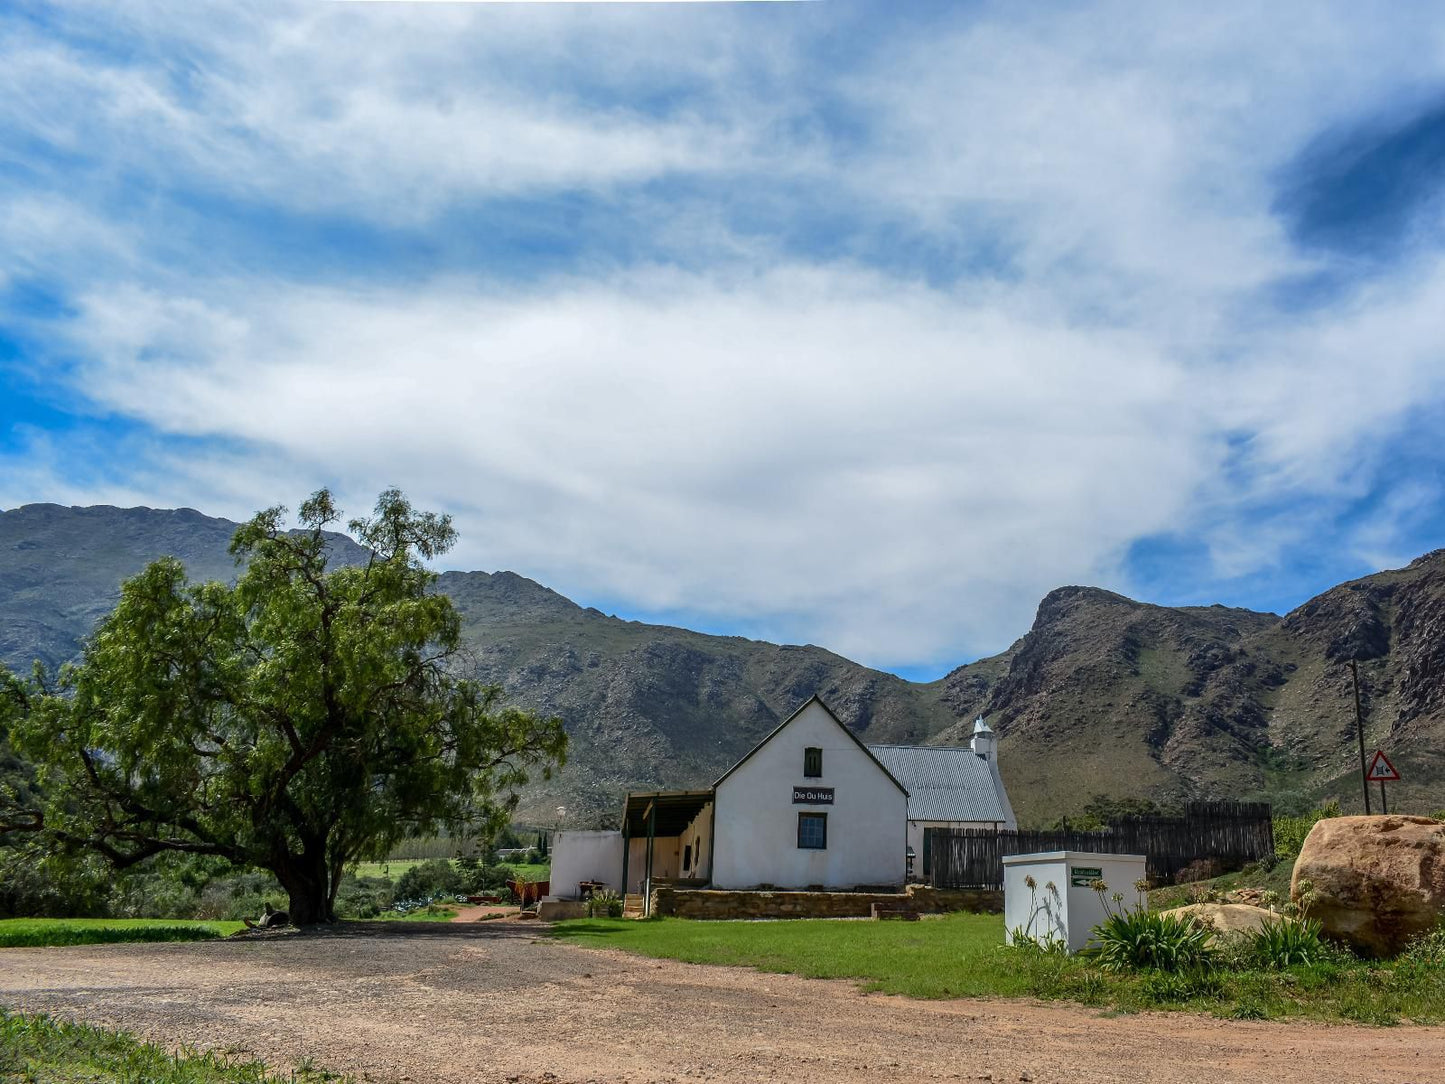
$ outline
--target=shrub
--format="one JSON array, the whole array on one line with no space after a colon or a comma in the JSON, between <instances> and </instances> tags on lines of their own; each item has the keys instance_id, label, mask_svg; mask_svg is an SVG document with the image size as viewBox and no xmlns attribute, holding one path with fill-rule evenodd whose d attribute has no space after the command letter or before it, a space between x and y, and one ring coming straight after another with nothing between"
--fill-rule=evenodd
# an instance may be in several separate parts
<instances>
[{"instance_id":1,"label":"shrub","mask_svg":"<svg viewBox=\"0 0 1445 1084\"><path fill-rule=\"evenodd\" d=\"M604 917L621 918L623 913L623 900L616 892L608 890L593 893L587 901L587 917Z\"/></svg>"},{"instance_id":2,"label":"shrub","mask_svg":"<svg viewBox=\"0 0 1445 1084\"><path fill-rule=\"evenodd\" d=\"M462 892L464 888L462 876L447 859L433 859L421 863L406 871L396 882L394 895L397 899L416 900L430 899L439 896L454 896Z\"/></svg>"},{"instance_id":3,"label":"shrub","mask_svg":"<svg viewBox=\"0 0 1445 1084\"><path fill-rule=\"evenodd\" d=\"M1442 925L1414 939L1400 958L1404 962L1420 967L1445 968L1445 925Z\"/></svg>"},{"instance_id":4,"label":"shrub","mask_svg":"<svg viewBox=\"0 0 1445 1084\"><path fill-rule=\"evenodd\" d=\"M343 879L337 896L336 909L339 917L361 919L374 918L393 907L394 897L392 882L388 878L372 877L358 877L351 875Z\"/></svg>"},{"instance_id":5,"label":"shrub","mask_svg":"<svg viewBox=\"0 0 1445 1084\"><path fill-rule=\"evenodd\" d=\"M1217 951L1213 943L1215 931L1190 917L1158 913L1140 909L1117 912L1094 928L1090 953L1105 971L1151 970L1178 972L1209 969L1215 963Z\"/></svg>"},{"instance_id":6,"label":"shrub","mask_svg":"<svg viewBox=\"0 0 1445 1084\"><path fill-rule=\"evenodd\" d=\"M511 866L478 864L473 867L462 870L460 874L462 887L462 891L468 894L479 894L504 889L508 881L516 879L517 873Z\"/></svg>"},{"instance_id":7,"label":"shrub","mask_svg":"<svg viewBox=\"0 0 1445 1084\"><path fill-rule=\"evenodd\" d=\"M1301 816L1277 816L1273 818L1273 829L1275 841L1275 853L1280 857L1293 857L1299 853L1305 839L1316 822L1322 819L1342 816L1338 801L1332 801Z\"/></svg>"},{"instance_id":8,"label":"shrub","mask_svg":"<svg viewBox=\"0 0 1445 1084\"><path fill-rule=\"evenodd\" d=\"M1246 936L1249 959L1258 967L1276 970L1325 962L1332 954L1320 936L1321 926L1318 921L1303 919L1294 921L1282 920L1266 923L1257 931Z\"/></svg>"}]
</instances>

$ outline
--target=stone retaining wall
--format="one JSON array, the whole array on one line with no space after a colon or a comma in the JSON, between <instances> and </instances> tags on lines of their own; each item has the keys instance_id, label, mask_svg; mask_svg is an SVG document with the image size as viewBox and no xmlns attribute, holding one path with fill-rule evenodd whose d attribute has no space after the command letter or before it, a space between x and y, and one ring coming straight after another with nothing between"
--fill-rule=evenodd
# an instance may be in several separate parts
<instances>
[{"instance_id":1,"label":"stone retaining wall","mask_svg":"<svg viewBox=\"0 0 1445 1084\"><path fill-rule=\"evenodd\" d=\"M652 914L696 919L817 918L869 917L874 903L889 907L905 906L927 913L964 910L1001 913L1003 906L1002 892L986 890L942 890L911 884L906 891L889 893L811 891L734 891L656 887L652 894Z\"/></svg>"}]
</instances>

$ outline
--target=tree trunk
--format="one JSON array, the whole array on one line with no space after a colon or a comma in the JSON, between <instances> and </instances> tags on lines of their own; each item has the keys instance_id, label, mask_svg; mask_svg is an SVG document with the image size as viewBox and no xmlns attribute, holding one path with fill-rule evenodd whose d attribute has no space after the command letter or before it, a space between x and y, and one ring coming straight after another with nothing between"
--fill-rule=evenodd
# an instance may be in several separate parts
<instances>
[{"instance_id":1,"label":"tree trunk","mask_svg":"<svg viewBox=\"0 0 1445 1084\"><path fill-rule=\"evenodd\" d=\"M299 856L288 856L283 862L277 863L273 870L288 895L289 918L292 925L299 927L336 921L327 864L323 856L314 857L303 854Z\"/></svg>"}]
</instances>

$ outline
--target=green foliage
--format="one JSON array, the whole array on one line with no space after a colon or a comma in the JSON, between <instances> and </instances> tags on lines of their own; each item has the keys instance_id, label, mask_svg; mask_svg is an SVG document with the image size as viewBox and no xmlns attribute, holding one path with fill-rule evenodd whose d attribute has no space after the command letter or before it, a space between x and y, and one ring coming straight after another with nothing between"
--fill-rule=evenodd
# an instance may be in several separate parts
<instances>
[{"instance_id":1,"label":"green foliage","mask_svg":"<svg viewBox=\"0 0 1445 1084\"><path fill-rule=\"evenodd\" d=\"M209 940L225 936L243 927L238 923L207 923L113 919L96 920L74 919L0 919L0 947L36 947L137 942L163 942Z\"/></svg>"},{"instance_id":2,"label":"green foliage","mask_svg":"<svg viewBox=\"0 0 1445 1084\"><path fill-rule=\"evenodd\" d=\"M1104 794L1096 794L1079 812L1066 818L1061 818L1048 827L1061 830L1066 822L1069 829L1080 831L1097 831L1108 827L1111 821L1128 816L1161 815L1167 812L1160 804L1150 799L1112 797Z\"/></svg>"},{"instance_id":3,"label":"green foliage","mask_svg":"<svg viewBox=\"0 0 1445 1084\"><path fill-rule=\"evenodd\" d=\"M1160 1004L1180 1004L1198 1000L1212 1000L1222 996L1226 989L1224 978L1208 966L1180 973L1161 971L1151 972L1144 976L1141 991L1148 1000Z\"/></svg>"},{"instance_id":4,"label":"green foliage","mask_svg":"<svg viewBox=\"0 0 1445 1084\"><path fill-rule=\"evenodd\" d=\"M305 1065L284 1075L269 1072L264 1064L214 1052L201 1053L184 1048L175 1055L154 1044L144 1043L127 1034L107 1031L37 1015L19 1015L0 1009L0 1081L141 1081L152 1084L344 1084L344 1077Z\"/></svg>"},{"instance_id":5,"label":"green foliage","mask_svg":"<svg viewBox=\"0 0 1445 1084\"><path fill-rule=\"evenodd\" d=\"M1318 820L1342 816L1338 802L1332 801L1298 816L1274 815L1273 820L1273 827L1276 855L1281 858L1291 858L1299 854L1305 839Z\"/></svg>"},{"instance_id":6,"label":"green foliage","mask_svg":"<svg viewBox=\"0 0 1445 1084\"><path fill-rule=\"evenodd\" d=\"M34 832L52 854L98 854L123 870L169 850L272 871L288 894L293 922L332 921L343 871L360 859L382 857L406 836L492 834L504 826L530 770L549 772L566 751L561 722L501 705L500 690L458 677L450 664L461 648L459 620L450 599L431 590L436 577L421 564L450 548L455 536L448 518L414 511L398 491L383 493L372 516L348 525L373 553L366 565L329 568L327 532L340 516L324 489L302 504L299 531L286 531L279 507L262 512L236 532L230 551L247 566L236 584L188 584L179 560L161 559L124 584L120 603L87 643L82 664L62 671L58 686L7 679L3 695L11 740L38 768L33 789L0 792L0 825Z\"/></svg>"},{"instance_id":7,"label":"green foliage","mask_svg":"<svg viewBox=\"0 0 1445 1084\"><path fill-rule=\"evenodd\" d=\"M1141 908L1114 913L1093 929L1090 952L1101 968L1109 972L1155 970L1175 973L1209 968L1215 961L1214 931L1190 917L1148 911Z\"/></svg>"},{"instance_id":8,"label":"green foliage","mask_svg":"<svg viewBox=\"0 0 1445 1084\"><path fill-rule=\"evenodd\" d=\"M1441 925L1415 939L1400 956L1399 961L1415 971L1432 972L1445 984L1445 925Z\"/></svg>"},{"instance_id":9,"label":"green foliage","mask_svg":"<svg viewBox=\"0 0 1445 1084\"><path fill-rule=\"evenodd\" d=\"M1331 958L1332 952L1321 939L1321 926L1319 922L1307 919L1266 922L1259 930L1247 936L1248 954L1256 966L1276 970L1321 963Z\"/></svg>"},{"instance_id":10,"label":"green foliage","mask_svg":"<svg viewBox=\"0 0 1445 1084\"><path fill-rule=\"evenodd\" d=\"M399 899L406 900L428 899L442 895L453 896L464 891L465 886L462 874L448 860L436 859L418 864L405 872L396 882L394 895Z\"/></svg>"},{"instance_id":11,"label":"green foliage","mask_svg":"<svg viewBox=\"0 0 1445 1084\"><path fill-rule=\"evenodd\" d=\"M624 904L622 897L616 892L611 890L604 890L593 893L587 900L587 916L595 918L621 918L623 914Z\"/></svg>"},{"instance_id":12,"label":"green foliage","mask_svg":"<svg viewBox=\"0 0 1445 1084\"><path fill-rule=\"evenodd\" d=\"M505 890L508 882L517 879L519 873L510 865L490 865L478 864L472 871L462 870L463 891L469 894L486 894Z\"/></svg>"}]
</instances>

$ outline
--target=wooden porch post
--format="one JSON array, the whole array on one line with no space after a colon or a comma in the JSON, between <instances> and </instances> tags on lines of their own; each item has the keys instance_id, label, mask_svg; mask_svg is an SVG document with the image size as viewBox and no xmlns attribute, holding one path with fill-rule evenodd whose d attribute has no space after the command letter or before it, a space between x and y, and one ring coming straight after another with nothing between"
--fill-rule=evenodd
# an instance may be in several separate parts
<instances>
[{"instance_id":1,"label":"wooden porch post","mask_svg":"<svg viewBox=\"0 0 1445 1084\"><path fill-rule=\"evenodd\" d=\"M648 831L646 851L646 866L644 888L644 916L650 916L655 832L656 799L654 799L648 810L648 819L647 823Z\"/></svg>"},{"instance_id":2,"label":"wooden porch post","mask_svg":"<svg viewBox=\"0 0 1445 1084\"><path fill-rule=\"evenodd\" d=\"M630 851L630 841L629 830L630 820L625 808L622 829L622 837L624 848L622 874L621 894L625 905L626 897L628 893L628 878Z\"/></svg>"}]
</instances>

